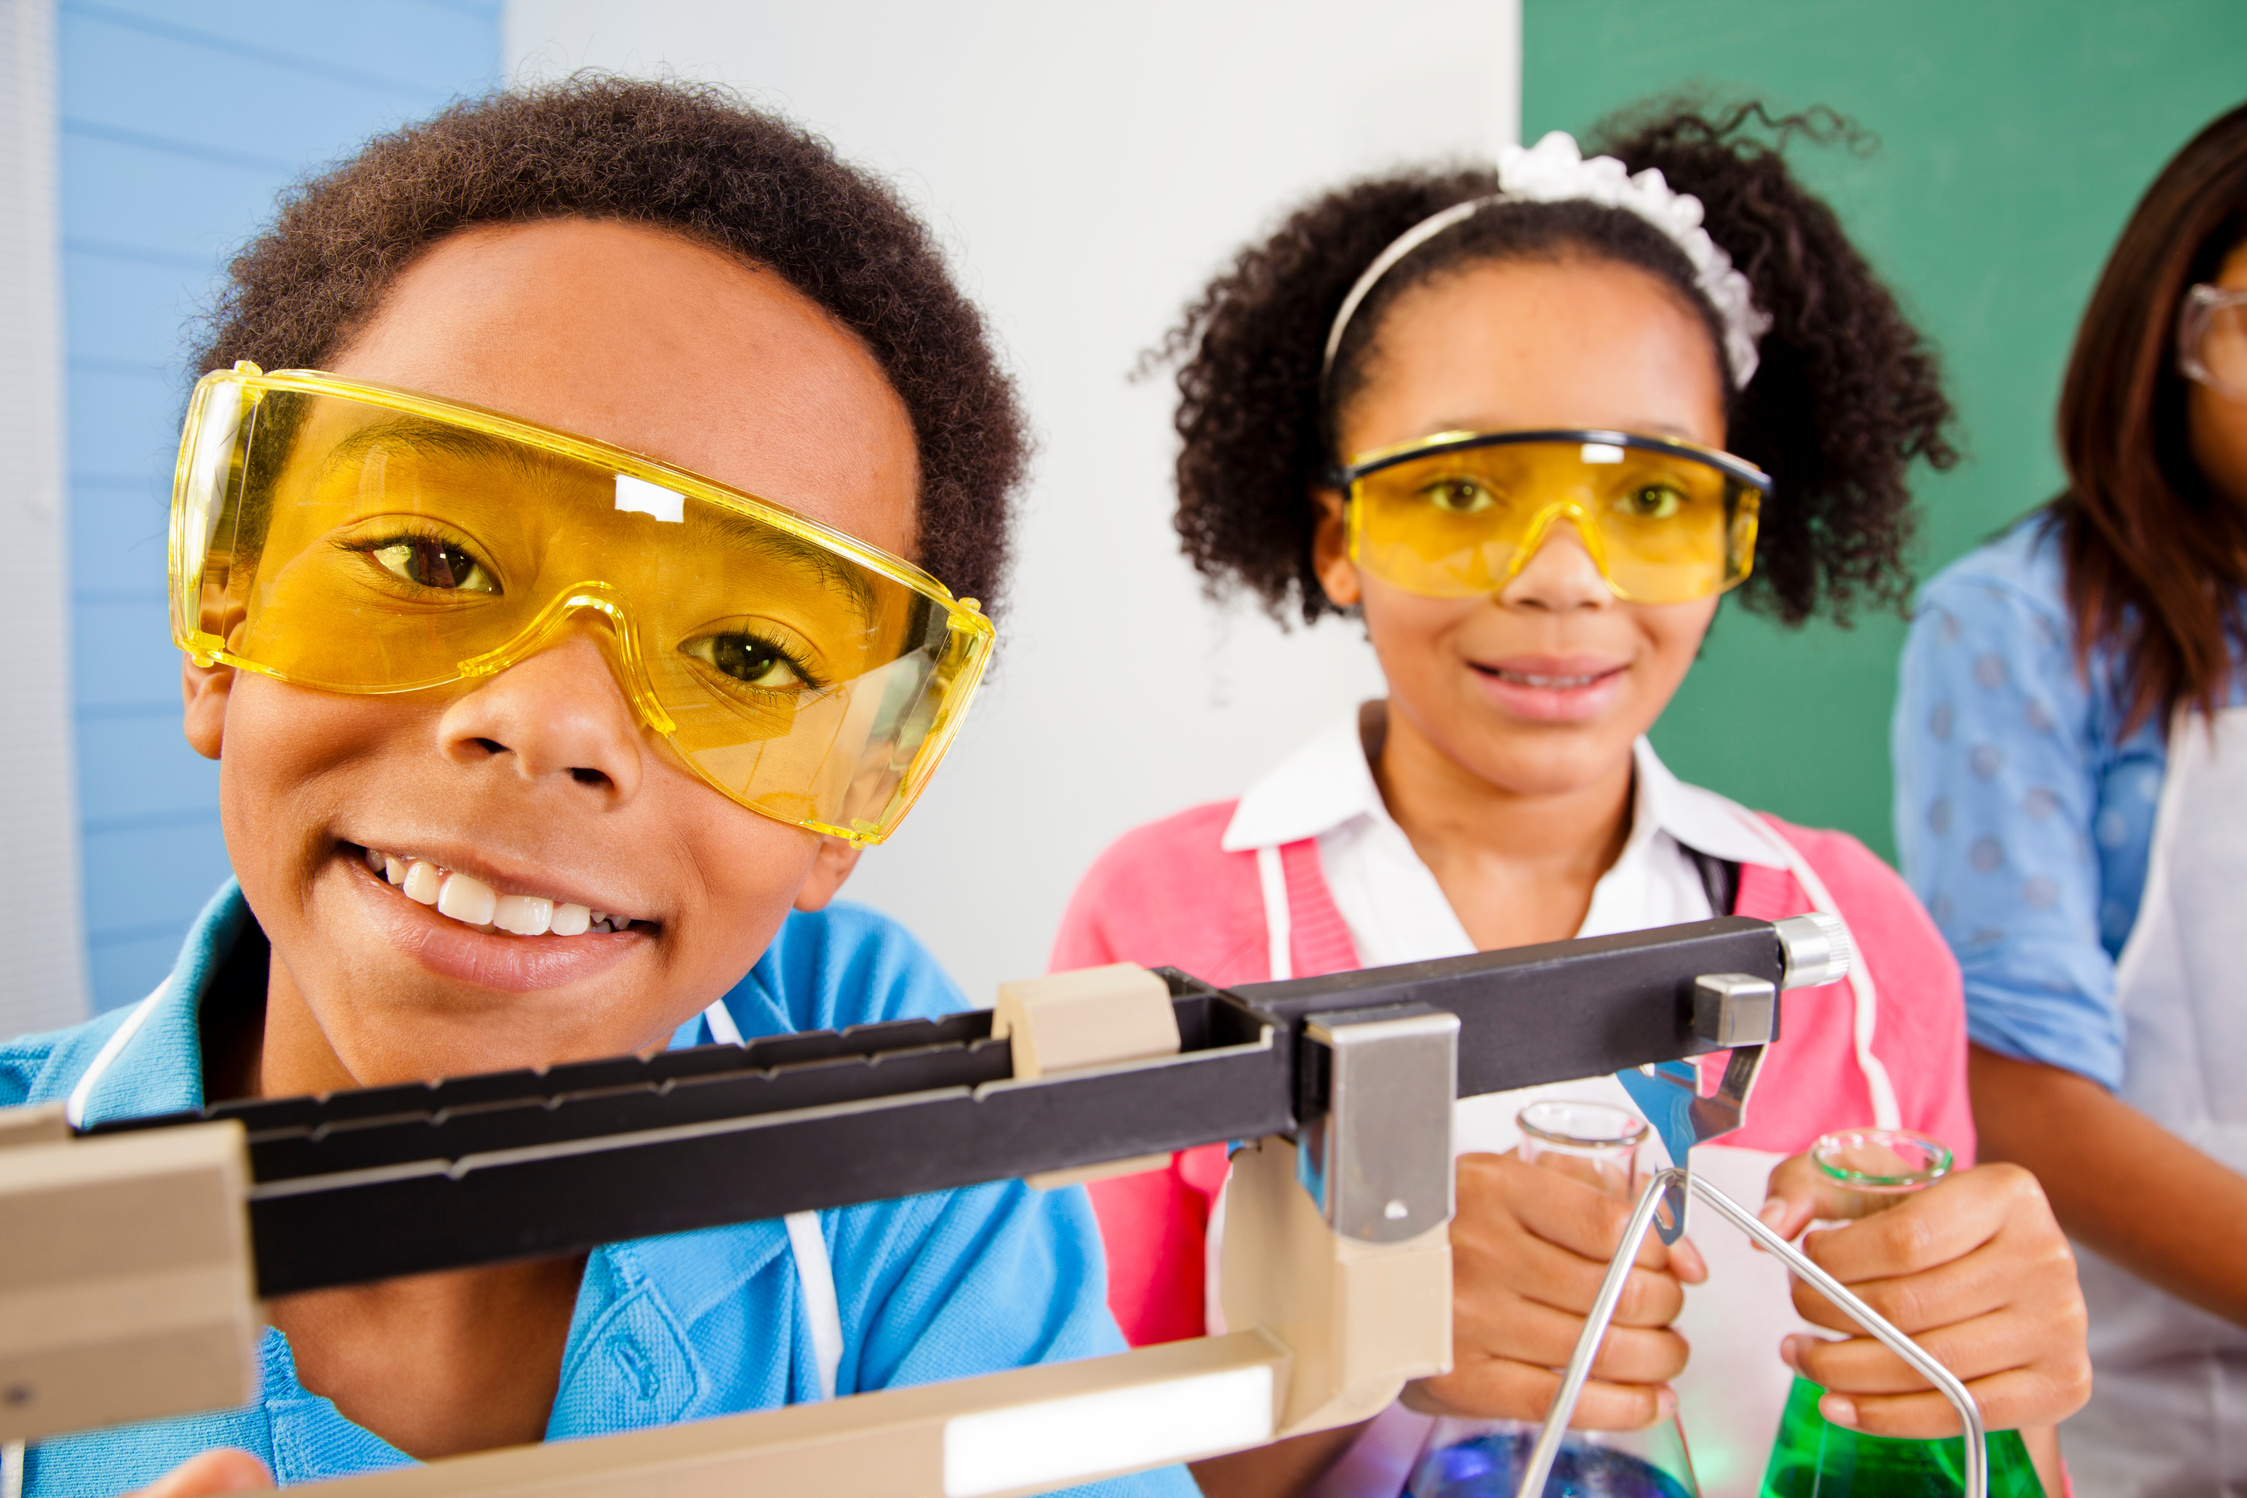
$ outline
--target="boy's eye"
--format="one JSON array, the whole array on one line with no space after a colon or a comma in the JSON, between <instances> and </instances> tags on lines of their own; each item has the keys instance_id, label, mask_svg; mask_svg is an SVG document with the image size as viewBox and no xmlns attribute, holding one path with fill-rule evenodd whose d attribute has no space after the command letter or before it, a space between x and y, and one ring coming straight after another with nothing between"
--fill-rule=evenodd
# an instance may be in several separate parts
<instances>
[{"instance_id":1,"label":"boy's eye","mask_svg":"<svg viewBox=\"0 0 2247 1498\"><path fill-rule=\"evenodd\" d=\"M1456 478L1436 481L1421 492L1434 508L1446 514L1463 515L1479 513L1492 507L1497 501L1489 489L1475 479Z\"/></svg>"},{"instance_id":2,"label":"boy's eye","mask_svg":"<svg viewBox=\"0 0 2247 1498\"><path fill-rule=\"evenodd\" d=\"M1640 486L1619 497L1615 502L1616 508L1634 520L1661 520L1674 517L1686 506L1686 497L1676 488L1668 484L1653 483Z\"/></svg>"},{"instance_id":3,"label":"boy's eye","mask_svg":"<svg viewBox=\"0 0 2247 1498\"><path fill-rule=\"evenodd\" d=\"M392 575L417 587L449 591L499 594L502 590L498 582L480 561L463 549L432 537L404 537L369 549L374 560Z\"/></svg>"},{"instance_id":4,"label":"boy's eye","mask_svg":"<svg viewBox=\"0 0 2247 1498\"><path fill-rule=\"evenodd\" d=\"M684 653L704 661L722 674L744 684L768 690L788 690L809 685L807 674L781 646L753 635L730 633L701 636L683 643L680 648Z\"/></svg>"}]
</instances>

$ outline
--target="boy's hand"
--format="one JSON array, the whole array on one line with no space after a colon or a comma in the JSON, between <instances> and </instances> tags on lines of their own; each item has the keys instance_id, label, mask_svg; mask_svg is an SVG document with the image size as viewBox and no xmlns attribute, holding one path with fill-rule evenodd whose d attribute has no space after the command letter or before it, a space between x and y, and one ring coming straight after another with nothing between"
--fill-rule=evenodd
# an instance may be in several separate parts
<instances>
[{"instance_id":1,"label":"boy's hand","mask_svg":"<svg viewBox=\"0 0 2247 1498\"><path fill-rule=\"evenodd\" d=\"M2085 1341L2087 1320L2071 1250L2034 1176L2015 1165L1991 1164L1957 1173L1868 1218L1807 1236L1804 1252L1966 1382L1991 1430L2053 1424L2080 1408L2089 1396L2091 1376ZM1932 1438L1959 1434L1959 1419L1941 1393L1799 1278L1794 1284L1795 1307L1810 1322L1851 1335L1836 1342L1799 1334L1788 1339L1782 1355L1798 1372L1829 1390L1819 1408L1833 1422L1885 1437ZM1820 1181L1807 1155L1797 1155L1774 1169L1761 1220L1790 1238L1820 1215Z\"/></svg>"},{"instance_id":2,"label":"boy's hand","mask_svg":"<svg viewBox=\"0 0 2247 1498\"><path fill-rule=\"evenodd\" d=\"M1634 1204L1510 1155L1466 1155L1457 1162L1458 1210L1450 1230L1454 1267L1454 1371L1407 1385L1404 1402L1422 1412L1488 1418L1543 1419L1571 1355ZM1669 1325L1683 1307L1682 1283L1699 1283L1707 1272L1689 1240L1667 1249L1649 1232L1572 1419L1575 1428L1635 1430L1674 1413L1676 1395L1666 1385L1687 1363L1688 1345Z\"/></svg>"},{"instance_id":3,"label":"boy's hand","mask_svg":"<svg viewBox=\"0 0 2247 1498\"><path fill-rule=\"evenodd\" d=\"M263 1463L249 1452L231 1448L220 1448L201 1453L178 1466L132 1498L206 1498L211 1495L273 1490L276 1485Z\"/></svg>"}]
</instances>

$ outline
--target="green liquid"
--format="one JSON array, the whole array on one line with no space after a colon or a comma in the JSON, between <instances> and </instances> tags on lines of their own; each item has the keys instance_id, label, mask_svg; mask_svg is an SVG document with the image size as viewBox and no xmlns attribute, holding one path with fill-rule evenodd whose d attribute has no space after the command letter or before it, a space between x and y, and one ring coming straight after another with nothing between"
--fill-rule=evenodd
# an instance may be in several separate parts
<instances>
[{"instance_id":1,"label":"green liquid","mask_svg":"<svg viewBox=\"0 0 2247 1498\"><path fill-rule=\"evenodd\" d=\"M1962 1493L1963 1489L1963 1439L1907 1440L1864 1435L1832 1425L1817 1410L1821 1387L1798 1376L1794 1382L1762 1485L1762 1498L1881 1498ZM1987 1442L1990 1498L2043 1498L2042 1488L2018 1431L1992 1432Z\"/></svg>"}]
</instances>

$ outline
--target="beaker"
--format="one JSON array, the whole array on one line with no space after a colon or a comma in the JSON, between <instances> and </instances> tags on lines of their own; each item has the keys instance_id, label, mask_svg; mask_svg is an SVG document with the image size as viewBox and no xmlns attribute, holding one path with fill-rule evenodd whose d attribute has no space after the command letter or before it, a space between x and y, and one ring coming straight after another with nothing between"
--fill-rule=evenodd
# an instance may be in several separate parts
<instances>
[{"instance_id":1,"label":"beaker","mask_svg":"<svg viewBox=\"0 0 2247 1498\"><path fill-rule=\"evenodd\" d=\"M1797 1374L1763 1480L1762 1498L1884 1498L1958 1492L1963 1480L1963 1440L1909 1440L1865 1435L1829 1423L1817 1409L1823 1388ZM1819 1218L1829 1222L1854 1221L1894 1206L1948 1174L1954 1164L1951 1150L1927 1136L1907 1131L1866 1128L1827 1134L1809 1152L1820 1179ZM1998 1431L1987 1436L1988 1490L1992 1498L2041 1498L2042 1489L2018 1431Z\"/></svg>"},{"instance_id":2,"label":"beaker","mask_svg":"<svg viewBox=\"0 0 2247 1498\"><path fill-rule=\"evenodd\" d=\"M1640 1182L1639 1154L1650 1133L1647 1123L1625 1109L1592 1101L1546 1100L1530 1104L1517 1113L1521 1160L1566 1175L1625 1202L1635 1199ZM1674 1416L1639 1431L1568 1431L1544 1489L1551 1498L1699 1498L1682 1430ZM1513 1498L1541 1428L1536 1421L1439 1418L1424 1442L1407 1485L1408 1498Z\"/></svg>"}]
</instances>

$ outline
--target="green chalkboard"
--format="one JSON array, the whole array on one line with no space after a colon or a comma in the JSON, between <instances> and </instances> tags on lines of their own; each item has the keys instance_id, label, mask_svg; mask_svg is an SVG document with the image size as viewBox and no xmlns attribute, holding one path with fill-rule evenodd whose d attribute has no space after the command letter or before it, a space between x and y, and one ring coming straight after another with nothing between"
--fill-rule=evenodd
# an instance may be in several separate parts
<instances>
[{"instance_id":1,"label":"green chalkboard","mask_svg":"<svg viewBox=\"0 0 2247 1498\"><path fill-rule=\"evenodd\" d=\"M1944 354L1968 460L1949 474L1920 473L1914 487L1922 512L1917 570L1923 578L2051 495L2061 479L2051 428L2061 374L2081 309L2111 243L2152 174L2201 124L2247 96L2247 0L1889 0L1523 0L1523 137L1588 127L1615 107L1685 87L1716 98L1760 98L1775 106L1833 105L1879 138L1872 153L1800 148L1795 164L1828 198ZM1653 737L1678 774L1796 821L1844 828L1892 858L1888 730L1903 623L1870 616L1846 632L1821 623L1790 632L1726 603L1695 670Z\"/></svg>"}]
</instances>

